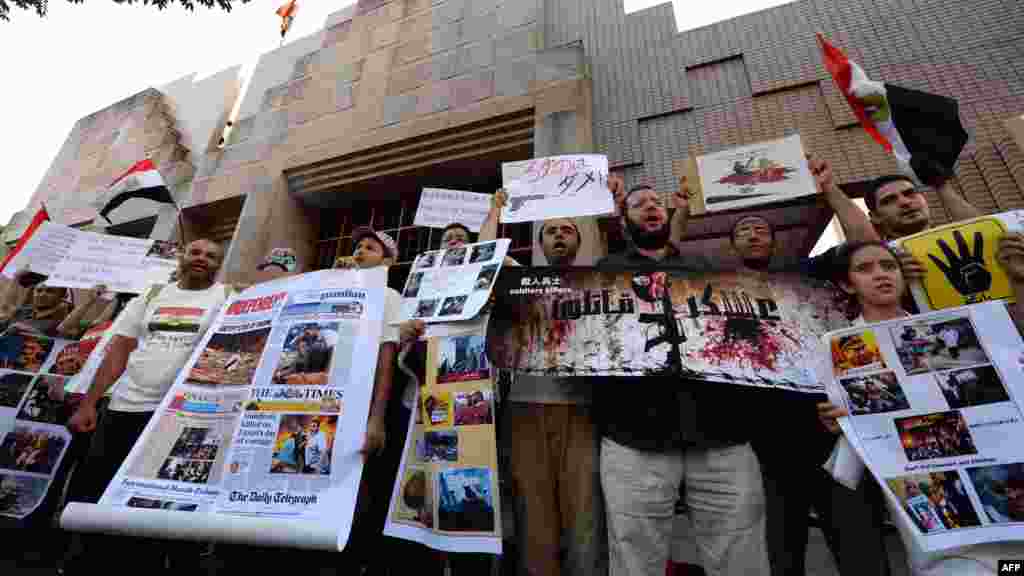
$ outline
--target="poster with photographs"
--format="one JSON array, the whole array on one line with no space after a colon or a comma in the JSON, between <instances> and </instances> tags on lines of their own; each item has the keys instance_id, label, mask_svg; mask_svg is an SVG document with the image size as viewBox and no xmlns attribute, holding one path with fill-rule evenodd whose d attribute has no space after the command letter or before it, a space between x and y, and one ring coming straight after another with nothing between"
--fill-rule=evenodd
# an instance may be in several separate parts
<instances>
[{"instance_id":1,"label":"poster with photographs","mask_svg":"<svg viewBox=\"0 0 1024 576\"><path fill-rule=\"evenodd\" d=\"M1013 490L1012 486L1024 487L1024 448L1018 440L1024 433L1024 415L1020 406L1024 399L1024 343L1003 302L997 301L929 313L830 333L823 340L821 348L832 369L823 371L832 403L848 408L850 417L839 420L847 440L886 491L886 497L915 528L920 547L928 551L1017 538L1024 525L1024 489ZM837 342L848 342L852 338L860 342L850 354L837 354Z\"/></svg>"},{"instance_id":2,"label":"poster with photographs","mask_svg":"<svg viewBox=\"0 0 1024 576\"><path fill-rule=\"evenodd\" d=\"M64 513L63 525L85 531L127 530L142 535L173 539L199 532L204 540L335 550L346 546L362 470L361 450L373 391L374 374L383 328L386 270L370 270L332 270L311 273L253 287L231 298L217 315L98 504L73 503ZM97 525L95 518L105 518L117 525Z\"/></svg>"},{"instance_id":3,"label":"poster with photographs","mask_svg":"<svg viewBox=\"0 0 1024 576\"><path fill-rule=\"evenodd\" d=\"M923 281L911 283L910 289L916 303L921 311L939 310L993 300L1014 299L1013 291L1008 277L996 258L1000 238L1008 232L1024 232L1024 211L1012 211L948 224L897 240L895 244L915 257L924 267L926 272Z\"/></svg>"},{"instance_id":4,"label":"poster with photographs","mask_svg":"<svg viewBox=\"0 0 1024 576\"><path fill-rule=\"evenodd\" d=\"M401 320L418 319L428 323L461 321L475 318L488 300L510 244L508 238L423 253L415 260L402 293L402 305Z\"/></svg>"},{"instance_id":5,"label":"poster with photographs","mask_svg":"<svg viewBox=\"0 0 1024 576\"><path fill-rule=\"evenodd\" d=\"M522 374L571 377L608 376L678 375L681 382L691 380L822 394L825 388L815 372L818 342L826 332L850 325L836 303L834 288L795 274L747 275L735 272L688 274L677 271L611 271L588 268L507 268L498 280L487 338L488 358L499 368L513 369ZM855 373L880 362L870 340L859 338L843 344L851 359L840 368Z\"/></svg>"},{"instance_id":6,"label":"poster with photographs","mask_svg":"<svg viewBox=\"0 0 1024 576\"><path fill-rule=\"evenodd\" d=\"M694 186L697 197L693 200L693 210L695 214L737 209L780 202L817 194L817 186L808 166L800 136L794 135L779 140L763 142L698 156L694 160L698 185Z\"/></svg>"},{"instance_id":7,"label":"poster with photographs","mask_svg":"<svg viewBox=\"0 0 1024 576\"><path fill-rule=\"evenodd\" d=\"M415 541L436 549L454 552L472 552L501 553L501 532L496 440L494 421L494 380L484 352L483 333L487 321L483 320L459 333L420 341L400 359L400 367L418 387L417 408L411 418L399 474L397 478L384 531L386 535Z\"/></svg>"},{"instance_id":8,"label":"poster with photographs","mask_svg":"<svg viewBox=\"0 0 1024 576\"><path fill-rule=\"evenodd\" d=\"M53 477L57 473L72 436L65 426L81 396L69 392L69 381L80 376L90 378L94 370L89 362L96 343L49 338L16 325L0 335L0 516L23 518L34 511L47 495Z\"/></svg>"}]
</instances>

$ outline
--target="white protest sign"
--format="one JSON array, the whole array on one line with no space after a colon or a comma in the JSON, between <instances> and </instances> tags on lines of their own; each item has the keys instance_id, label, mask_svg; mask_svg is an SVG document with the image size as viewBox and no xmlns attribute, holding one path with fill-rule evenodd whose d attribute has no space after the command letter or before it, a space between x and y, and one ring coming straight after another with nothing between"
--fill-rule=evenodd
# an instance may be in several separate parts
<instances>
[{"instance_id":1,"label":"white protest sign","mask_svg":"<svg viewBox=\"0 0 1024 576\"><path fill-rule=\"evenodd\" d=\"M423 253L415 261L402 293L402 308L400 320L421 319L426 323L462 321L474 318L487 302L510 245L510 239L490 241Z\"/></svg>"},{"instance_id":2,"label":"white protest sign","mask_svg":"<svg viewBox=\"0 0 1024 576\"><path fill-rule=\"evenodd\" d=\"M423 188L413 225L434 228L443 228L453 223L461 223L474 232L478 233L490 210L491 195L482 193L434 188Z\"/></svg>"},{"instance_id":3,"label":"white protest sign","mask_svg":"<svg viewBox=\"0 0 1024 576\"><path fill-rule=\"evenodd\" d=\"M502 164L503 185L508 196L508 204L502 209L501 221L507 223L538 221L554 218L592 216L614 213L614 199L607 186L608 168L607 157L600 155L564 155Z\"/></svg>"},{"instance_id":4,"label":"white protest sign","mask_svg":"<svg viewBox=\"0 0 1024 576\"><path fill-rule=\"evenodd\" d=\"M80 230L50 222L44 222L21 251L3 270L4 277L13 278L18 270L25 269L48 276L46 283L52 286L74 288L91 288L101 283L114 292L140 293L153 283L166 283L177 265L173 255L168 257L167 243L154 240L102 234Z\"/></svg>"}]
</instances>

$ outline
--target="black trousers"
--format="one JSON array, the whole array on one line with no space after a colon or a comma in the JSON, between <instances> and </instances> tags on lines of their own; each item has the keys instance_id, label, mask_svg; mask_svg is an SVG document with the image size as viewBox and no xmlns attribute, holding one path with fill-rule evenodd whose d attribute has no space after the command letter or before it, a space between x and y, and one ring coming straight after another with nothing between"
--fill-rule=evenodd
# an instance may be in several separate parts
<instances>
[{"instance_id":1,"label":"black trousers","mask_svg":"<svg viewBox=\"0 0 1024 576\"><path fill-rule=\"evenodd\" d=\"M842 576L888 575L890 571L881 528L885 510L880 489L869 473L865 475L855 492L836 482L821 466L825 459L815 463L813 458L801 465L794 465L793 459L761 458L766 496L767 547L773 576L804 576L809 525L809 512L812 507L816 511L823 534Z\"/></svg>"},{"instance_id":2,"label":"black trousers","mask_svg":"<svg viewBox=\"0 0 1024 576\"><path fill-rule=\"evenodd\" d=\"M76 469L69 488L68 502L97 503L107 486L114 477L152 416L152 412L135 413L106 410L100 418L86 457ZM141 573L161 573L164 569L166 555L174 555L179 547L164 541L100 534L77 534L79 541L65 564L66 571L72 574L88 574L103 573L109 570L113 562Z\"/></svg>"}]
</instances>

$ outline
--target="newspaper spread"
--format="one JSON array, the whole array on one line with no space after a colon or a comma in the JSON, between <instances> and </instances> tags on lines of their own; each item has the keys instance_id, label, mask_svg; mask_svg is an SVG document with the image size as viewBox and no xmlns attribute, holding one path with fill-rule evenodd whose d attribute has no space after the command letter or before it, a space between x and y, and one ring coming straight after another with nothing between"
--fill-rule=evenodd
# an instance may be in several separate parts
<instances>
[{"instance_id":1,"label":"newspaper spread","mask_svg":"<svg viewBox=\"0 0 1024 576\"><path fill-rule=\"evenodd\" d=\"M423 253L416 258L402 293L401 321L416 318L428 323L474 319L487 302L510 245L510 239L501 239Z\"/></svg>"},{"instance_id":2,"label":"newspaper spread","mask_svg":"<svg viewBox=\"0 0 1024 576\"><path fill-rule=\"evenodd\" d=\"M495 290L496 305L491 315L487 344L495 366L525 374L563 376L633 376L678 374L681 379L780 389L806 393L824 393L824 388L814 372L817 343L826 332L850 325L836 305L833 290L824 284L796 274L775 273L763 276L733 272L690 274L677 271L613 271L588 268L538 268L510 268L504 271Z\"/></svg>"},{"instance_id":3,"label":"newspaper spread","mask_svg":"<svg viewBox=\"0 0 1024 576\"><path fill-rule=\"evenodd\" d=\"M422 384L417 393L417 408L411 418L399 473L396 479L384 534L418 542L435 549L456 552L502 553L501 521L495 424L495 386L484 343L486 318L474 327L418 342L402 359L402 368L415 376L411 381Z\"/></svg>"},{"instance_id":4,"label":"newspaper spread","mask_svg":"<svg viewBox=\"0 0 1024 576\"><path fill-rule=\"evenodd\" d=\"M175 244L166 242L89 232L50 222L44 222L24 247L2 270L4 277L11 278L22 268L47 276L47 285L75 288L90 288L101 284L115 292L140 293L153 283L167 283L177 264Z\"/></svg>"},{"instance_id":5,"label":"newspaper spread","mask_svg":"<svg viewBox=\"0 0 1024 576\"><path fill-rule=\"evenodd\" d=\"M70 414L69 400L64 393L66 381L82 367L63 352L76 343L65 340L50 338L12 327L0 337L0 516L23 518L35 510L44 499L71 440L71 434L64 425Z\"/></svg>"},{"instance_id":6,"label":"newspaper spread","mask_svg":"<svg viewBox=\"0 0 1024 576\"><path fill-rule=\"evenodd\" d=\"M1013 300L1013 291L1008 277L996 258L1000 238L1008 232L1024 232L1024 210L995 214L933 228L921 233L897 240L895 244L911 254L927 269L923 282L914 282L910 287L916 303L921 311L938 310L992 300L1007 299Z\"/></svg>"},{"instance_id":7,"label":"newspaper spread","mask_svg":"<svg viewBox=\"0 0 1024 576\"><path fill-rule=\"evenodd\" d=\"M1024 346L1003 302L990 302L829 333L824 339L821 350L823 376L832 402L847 408L852 416L839 420L847 440L880 483L892 506L912 524L922 549L929 551L1003 540L1019 540L1024 521L1024 450L1019 440L1024 434L1024 417L1020 408L1024 398L1024 371L1020 362Z\"/></svg>"},{"instance_id":8,"label":"newspaper spread","mask_svg":"<svg viewBox=\"0 0 1024 576\"><path fill-rule=\"evenodd\" d=\"M553 218L592 216L614 213L614 200L608 188L608 159L601 155L561 155L502 164L502 181L508 196L508 205L502 209L501 222L508 223L541 221Z\"/></svg>"},{"instance_id":9,"label":"newspaper spread","mask_svg":"<svg viewBox=\"0 0 1024 576\"><path fill-rule=\"evenodd\" d=\"M386 273L385 269L318 272L255 286L229 300L193 354L97 506L71 504L63 522L76 529L110 531L130 530L166 538L204 538L336 550L346 543L363 464L359 452L363 442L382 327ZM173 513L204 513L202 521L189 520ZM158 523L137 509L163 513Z\"/></svg>"}]
</instances>

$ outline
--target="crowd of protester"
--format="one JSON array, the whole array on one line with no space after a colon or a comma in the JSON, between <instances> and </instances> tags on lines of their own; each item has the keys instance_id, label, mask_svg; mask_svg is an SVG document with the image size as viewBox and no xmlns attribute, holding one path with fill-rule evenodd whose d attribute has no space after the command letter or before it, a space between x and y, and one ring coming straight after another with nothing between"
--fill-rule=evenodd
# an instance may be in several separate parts
<instances>
[{"instance_id":1,"label":"crowd of protester","mask_svg":"<svg viewBox=\"0 0 1024 576\"><path fill-rule=\"evenodd\" d=\"M654 376L589 380L518 376L498 410L499 448L511 488L517 574L662 575L669 563L676 503L682 493L702 572L714 575L804 575L810 511L813 507L841 575L889 574L889 558L881 528L885 506L895 506L868 475L854 491L838 483L822 467L841 432L835 422L846 410L828 403L763 397L741 388L705 388ZM176 282L152 287L141 295L107 295L104 286L75 291L51 286L35 274L19 273L0 299L2 326L67 338L78 338L90 328L113 320L113 334L105 359L68 423L79 446L67 500L97 502L223 303L237 287L217 282L225 250L215 242L199 238L181 248ZM831 282L850 305L856 323L889 320L917 312L906 293L907 283L925 276L925 267L908 254L893 249L885 242L928 229L933 224L924 190L902 175L876 179L865 194L866 214L837 186L828 162L808 157L821 196L837 216L848 243L789 266L776 265L777 235L771 221L751 211L733 221L729 243L741 262L731 270L755 276L790 271ZM350 542L341 556L223 545L226 567L259 568L260 558L273 558L321 572L333 568L338 574L442 573L445 561L454 574L488 574L494 558L477 554L440 555L420 545L384 536L382 532L416 393L396 367L398 352L425 332L419 320L397 324L402 297L389 286L385 300L385 322L363 452L367 460ZM628 189L614 175L608 179L627 247L596 262L598 269L617 270L660 268L695 273L727 271L725 254L692 255L681 249L689 218L690 191L685 177L672 192L641 184ZM82 535L65 562L66 572L99 573L109 568L112 558L127 559L134 570L190 569L183 559L199 556L194 545L100 535ZM956 574L963 562L986 566L992 557L1024 557L1021 543L969 547L928 554L915 545L910 528L892 511L907 549L913 574ZM585 241L578 221L563 217L541 223L535 241L550 266L594 264L576 261ZM363 227L353 233L354 253L338 258L335 268L372 268L396 263L398 246L388 234ZM1018 294L1014 321L1024 318L1024 235L1009 232L1000 241L997 255ZM506 194L498 190L479 236L455 222L442 231L441 246L449 249L496 238ZM147 346L160 330L148 321L161 306L192 310L190 337ZM256 283L275 281L302 272L293 250L276 247L252 275ZM300 337L296 374L323 370L323 338L313 326ZM939 199L955 221L980 215L949 184L937 186ZM747 418L722 416L725 411L744 416L770 411L775 425L770 430L742 424ZM168 462L167 476L208 474L210 469ZM958 345L950 334L943 343L952 351ZM522 265L509 257L505 265Z\"/></svg>"}]
</instances>

